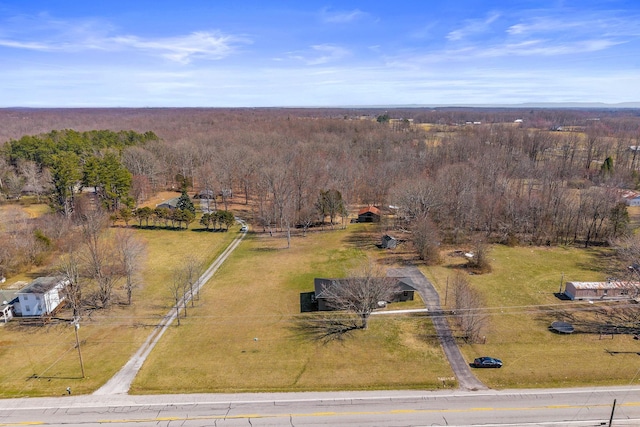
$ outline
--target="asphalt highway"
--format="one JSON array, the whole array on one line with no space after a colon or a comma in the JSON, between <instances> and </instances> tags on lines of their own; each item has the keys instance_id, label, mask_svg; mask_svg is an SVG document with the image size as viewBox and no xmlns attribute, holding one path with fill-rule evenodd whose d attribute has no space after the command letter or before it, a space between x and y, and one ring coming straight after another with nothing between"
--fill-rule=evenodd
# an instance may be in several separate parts
<instances>
[{"instance_id":1,"label":"asphalt highway","mask_svg":"<svg viewBox=\"0 0 640 427\"><path fill-rule=\"evenodd\" d=\"M478 391L395 391L312 393L159 395L153 396L109 395L64 396L57 398L27 398L0 400L0 426L96 426L100 425L121 426L217 426L221 427L246 426L471 426L608 426L615 399L616 403L612 426L640 426L640 387L587 389Z\"/></svg>"}]
</instances>

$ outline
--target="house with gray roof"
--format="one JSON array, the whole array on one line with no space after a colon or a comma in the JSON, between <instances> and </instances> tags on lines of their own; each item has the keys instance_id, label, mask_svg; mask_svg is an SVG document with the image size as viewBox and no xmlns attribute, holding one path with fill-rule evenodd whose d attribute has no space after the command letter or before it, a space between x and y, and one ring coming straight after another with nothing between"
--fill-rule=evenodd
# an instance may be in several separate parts
<instances>
[{"instance_id":1,"label":"house with gray roof","mask_svg":"<svg viewBox=\"0 0 640 427\"><path fill-rule=\"evenodd\" d=\"M41 316L45 316L54 312L64 300L64 289L70 283L69 280L62 277L48 276L50 277L39 277L35 279L28 285L22 289L17 294L17 301L14 302L13 306L16 316L26 317Z\"/></svg>"}]
</instances>

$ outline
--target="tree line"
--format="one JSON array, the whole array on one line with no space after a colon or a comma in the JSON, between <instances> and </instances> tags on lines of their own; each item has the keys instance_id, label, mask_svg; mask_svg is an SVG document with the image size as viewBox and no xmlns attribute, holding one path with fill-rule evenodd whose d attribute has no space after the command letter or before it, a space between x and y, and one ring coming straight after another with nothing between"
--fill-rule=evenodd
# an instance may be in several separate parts
<instances>
[{"instance_id":1,"label":"tree line","mask_svg":"<svg viewBox=\"0 0 640 427\"><path fill-rule=\"evenodd\" d=\"M91 187L105 209L109 211L117 210L122 206L133 207L133 200L130 195L132 183L132 175L121 161L121 155L125 148L157 140L157 136L151 132L141 134L131 131L116 132L104 130L82 132L66 129L60 131L54 130L46 134L30 136L26 135L16 140L6 141L0 152L0 188L7 197L17 199L24 193L46 196L54 209L69 217L74 211L78 192L83 187Z\"/></svg>"},{"instance_id":2,"label":"tree line","mask_svg":"<svg viewBox=\"0 0 640 427\"><path fill-rule=\"evenodd\" d=\"M152 111L122 110L20 112L27 120L39 114L47 120L81 124L99 123L113 128L115 136L93 147L88 137L87 150L76 150L79 132L57 131L47 138L47 146L69 132L71 141L60 143L73 151L44 154L26 139L21 145L14 139L4 145L3 152L16 152L5 159L1 174L3 191L9 187L11 173L26 180L28 176L50 173L42 182L54 183L52 191L57 209L69 215L75 203L72 183L95 187L104 206L115 211L127 206L133 213L139 204L159 190L183 187L219 195L226 212L231 197L249 206L258 229L272 232L303 228L334 221L345 212L332 209L332 196L339 195L342 206L375 205L393 214L394 221L383 225L410 231L419 255L428 260L441 243L466 243L480 235L488 241L510 244L604 244L627 232L628 216L620 203L619 189L635 189L640 181L637 171L640 140L640 121L632 111L619 113L600 110L415 109L393 110L271 110L161 109ZM58 158L58 167L30 167L28 161ZM404 126L396 126L376 118L384 114ZM138 132L119 130L128 124ZM142 216L142 221L153 220L153 216Z\"/></svg>"}]
</instances>

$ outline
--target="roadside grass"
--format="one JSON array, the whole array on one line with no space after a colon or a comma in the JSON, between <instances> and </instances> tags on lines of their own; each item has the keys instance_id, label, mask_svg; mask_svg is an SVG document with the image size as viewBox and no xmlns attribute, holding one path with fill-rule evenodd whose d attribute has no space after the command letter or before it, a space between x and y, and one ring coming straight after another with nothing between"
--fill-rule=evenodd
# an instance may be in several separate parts
<instances>
[{"instance_id":1,"label":"roadside grass","mask_svg":"<svg viewBox=\"0 0 640 427\"><path fill-rule=\"evenodd\" d=\"M68 322L54 323L42 327L34 326L20 326L16 320L0 327L0 397L35 396L53 396L66 393L66 387L71 387L75 394L89 393L98 388L117 372L144 341L161 318L171 307L173 303L167 284L172 280L173 271L181 265L185 254L198 254L208 265L237 233L207 233L184 230L180 231L158 229L144 230L135 231L147 244L144 273L144 283L134 290L133 306L115 304L109 310L97 310L83 315L79 332L86 375L82 380L78 354L75 345L75 336L73 328ZM60 317L71 318L70 314L63 311Z\"/></svg>"},{"instance_id":2,"label":"roadside grass","mask_svg":"<svg viewBox=\"0 0 640 427\"><path fill-rule=\"evenodd\" d=\"M517 247L493 246L490 255L493 270L490 274L468 276L471 283L485 295L489 322L485 344L465 344L460 340L461 351L468 361L486 355L501 358L505 365L500 369L474 370L479 379L494 388L547 387L628 384L639 384L637 361L640 343L629 336L604 336L589 334L560 335L549 331L548 327L555 319L553 312L557 309L588 312L593 305L586 302L562 301L554 296L560 289L561 280L589 281L606 279L608 249L586 249L559 247ZM444 305L447 283L463 262L462 258L446 255L444 265L424 269L437 287ZM611 355L607 350L632 352ZM452 289L448 289L450 299Z\"/></svg>"},{"instance_id":3,"label":"roadside grass","mask_svg":"<svg viewBox=\"0 0 640 427\"><path fill-rule=\"evenodd\" d=\"M295 236L290 248L286 249L286 238L249 235L206 286L197 305L181 323L168 331L147 361L132 386L132 393L152 393L335 390L407 388L434 388L443 387L439 377L452 377L451 370L437 341L431 322L423 317L406 316L402 317L373 316L368 329L355 331L345 340L323 344L309 339L296 330L296 321L315 314L300 312L300 293L313 290L313 277L339 277L366 256L352 237L364 226L355 224L344 230L308 233L307 237ZM395 304L396 308L403 308L403 304Z\"/></svg>"}]
</instances>

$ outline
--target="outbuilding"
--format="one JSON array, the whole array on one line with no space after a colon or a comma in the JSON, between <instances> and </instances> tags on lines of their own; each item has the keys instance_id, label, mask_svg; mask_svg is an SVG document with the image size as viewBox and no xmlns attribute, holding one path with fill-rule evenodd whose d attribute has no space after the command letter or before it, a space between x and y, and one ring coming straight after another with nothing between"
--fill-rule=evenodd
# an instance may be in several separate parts
<instances>
[{"instance_id":1,"label":"outbuilding","mask_svg":"<svg viewBox=\"0 0 640 427\"><path fill-rule=\"evenodd\" d=\"M386 234L382 236L381 243L381 248L386 249L395 249L397 246L397 239L392 236Z\"/></svg>"},{"instance_id":2,"label":"outbuilding","mask_svg":"<svg viewBox=\"0 0 640 427\"><path fill-rule=\"evenodd\" d=\"M379 209L373 206L369 206L361 209L358 213L358 223L371 222L379 222L380 220L381 213Z\"/></svg>"},{"instance_id":3,"label":"outbuilding","mask_svg":"<svg viewBox=\"0 0 640 427\"><path fill-rule=\"evenodd\" d=\"M613 280L602 282L566 282L564 294L572 300L621 299L628 299L635 298L639 295L640 286L640 282L619 281Z\"/></svg>"}]
</instances>

